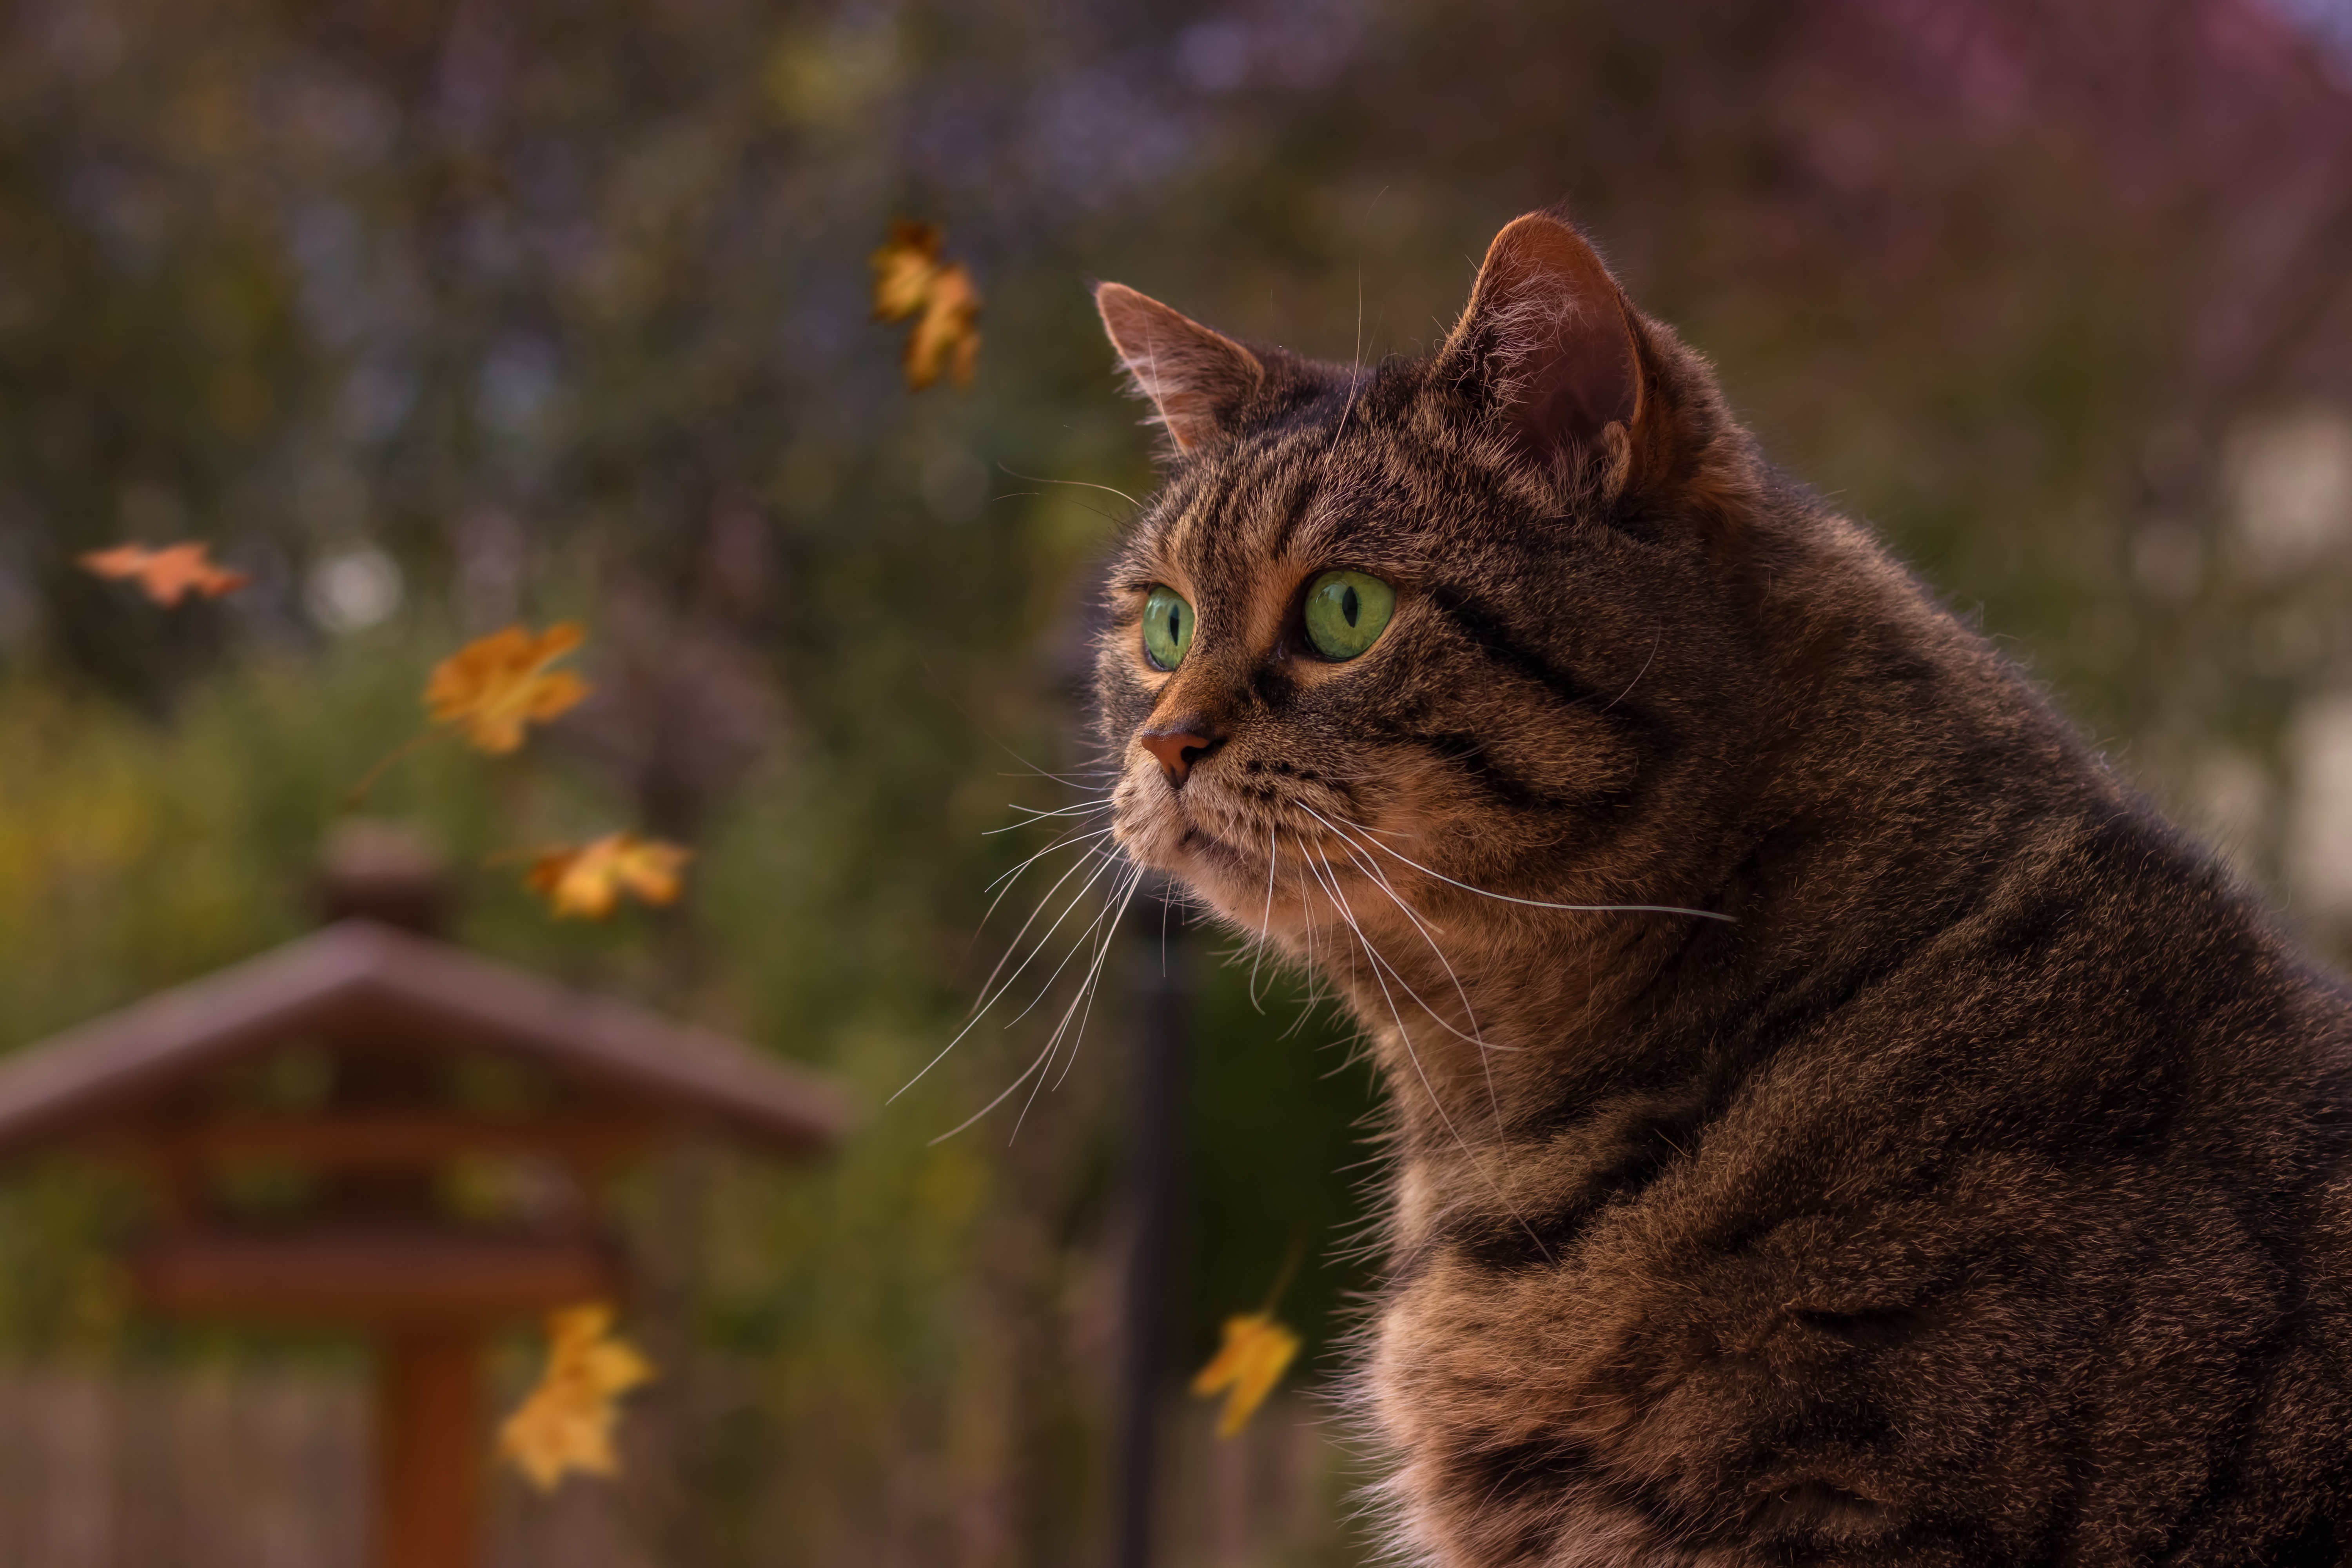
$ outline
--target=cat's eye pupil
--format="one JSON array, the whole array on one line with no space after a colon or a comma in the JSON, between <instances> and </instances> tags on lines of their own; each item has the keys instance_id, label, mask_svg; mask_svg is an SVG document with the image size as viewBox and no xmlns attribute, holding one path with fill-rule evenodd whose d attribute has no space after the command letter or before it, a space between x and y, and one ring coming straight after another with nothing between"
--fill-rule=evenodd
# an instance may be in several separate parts
<instances>
[{"instance_id":1,"label":"cat's eye pupil","mask_svg":"<svg viewBox=\"0 0 2352 1568\"><path fill-rule=\"evenodd\" d=\"M1394 612L1396 591L1384 581L1362 572L1342 570L1323 573L1309 584L1303 611L1307 641L1317 655L1333 662L1353 659L1369 649L1379 638Z\"/></svg>"}]
</instances>

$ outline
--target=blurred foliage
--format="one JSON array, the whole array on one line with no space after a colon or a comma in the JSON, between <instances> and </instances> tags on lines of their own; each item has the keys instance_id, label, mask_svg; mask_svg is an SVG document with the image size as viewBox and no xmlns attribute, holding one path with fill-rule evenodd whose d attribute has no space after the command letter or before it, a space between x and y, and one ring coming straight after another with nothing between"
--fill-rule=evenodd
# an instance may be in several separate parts
<instances>
[{"instance_id":1,"label":"blurred foliage","mask_svg":"<svg viewBox=\"0 0 2352 1568\"><path fill-rule=\"evenodd\" d=\"M311 855L347 788L418 724L425 673L458 643L516 620L580 619L594 696L516 761L420 752L370 802L431 825L466 871L469 943L742 1034L846 1077L872 1113L838 1162L811 1175L702 1152L646 1175L631 1199L661 1383L643 1397L670 1483L642 1500L662 1562L1075 1562L1097 1541L1121 1224L1117 1016L1008 1145L1009 1118L930 1147L1028 1060L1037 1036L983 1027L905 1099L884 1104L949 1038L1011 928L978 931L990 881L1046 842L1005 809L1068 805L1089 566L1150 472L1080 282L1116 276L1232 331L1338 357L1416 352L1444 329L1496 226L1565 195L1644 304L1710 354L1775 457L1862 515L2176 794L2218 736L2277 770L2291 708L2352 649L2276 661L2233 629L2311 584L2252 588L2216 564L2150 587L2134 542L2163 525L2222 563L2221 461L2234 421L2275 401L2342 395L2347 111L2319 58L2247 0L1965 3L1273 0L1175 5L488 0L17 0L0 19L0 1043L16 1045L302 931ZM1192 1363L1303 1237L1312 1261L1285 1307L1323 1370L1366 1270L1338 1253L1362 1216L1371 1088L1333 1021L1255 1011L1242 971L1217 970L1201 1001L1181 1323ZM0 1194L0 1346L103 1357L131 1333L95 1244L120 1205L70 1175L45 1172ZM988 300L989 349L970 393L904 391L895 333L868 322L866 256L896 218L937 222ZM556 928L493 851L621 829L679 839L697 854L679 906ZM204 538L251 586L165 612L73 567L83 551Z\"/></svg>"}]
</instances>

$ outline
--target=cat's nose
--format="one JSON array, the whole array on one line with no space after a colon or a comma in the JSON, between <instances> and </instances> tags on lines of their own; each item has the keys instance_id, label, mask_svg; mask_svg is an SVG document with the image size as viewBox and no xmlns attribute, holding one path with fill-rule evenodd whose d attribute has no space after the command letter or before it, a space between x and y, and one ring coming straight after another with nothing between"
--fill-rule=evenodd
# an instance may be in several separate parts
<instances>
[{"instance_id":1,"label":"cat's nose","mask_svg":"<svg viewBox=\"0 0 2352 1568\"><path fill-rule=\"evenodd\" d=\"M1138 737L1141 744L1158 760L1171 786L1181 789L1192 767L1213 752L1223 742L1223 736L1211 733L1211 725L1197 716L1188 716L1162 728L1142 731Z\"/></svg>"}]
</instances>

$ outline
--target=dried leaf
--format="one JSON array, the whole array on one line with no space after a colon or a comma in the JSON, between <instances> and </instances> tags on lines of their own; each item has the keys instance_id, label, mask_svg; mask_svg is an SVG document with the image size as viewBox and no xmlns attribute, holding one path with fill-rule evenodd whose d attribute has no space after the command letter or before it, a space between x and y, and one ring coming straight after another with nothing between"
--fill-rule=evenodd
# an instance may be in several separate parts
<instances>
[{"instance_id":1,"label":"dried leaf","mask_svg":"<svg viewBox=\"0 0 2352 1568\"><path fill-rule=\"evenodd\" d=\"M940 260L942 235L936 226L901 221L893 225L889 239L868 258L874 275L873 306L875 318L887 323L916 320L902 353L902 369L909 389L919 391L934 384L943 372L965 387L973 380L981 342L976 324L982 300L965 266Z\"/></svg>"},{"instance_id":2,"label":"dried leaf","mask_svg":"<svg viewBox=\"0 0 2352 1568\"><path fill-rule=\"evenodd\" d=\"M607 1303L591 1303L558 1310L548 1318L549 1357L540 1382L499 1427L499 1450L542 1492L551 1490L571 1471L609 1478L620 1473L613 1438L619 1396L656 1376L654 1366L627 1342L610 1336L614 1312Z\"/></svg>"},{"instance_id":3,"label":"dried leaf","mask_svg":"<svg viewBox=\"0 0 2352 1568\"><path fill-rule=\"evenodd\" d=\"M423 698L434 721L458 728L477 749L491 754L511 753L521 746L528 725L551 720L580 702L593 689L585 680L569 670L549 670L548 666L583 642L584 631L575 623L560 623L535 637L520 624L475 640L435 668Z\"/></svg>"},{"instance_id":4,"label":"dried leaf","mask_svg":"<svg viewBox=\"0 0 2352 1568\"><path fill-rule=\"evenodd\" d=\"M555 918L609 918L625 892L649 905L663 906L674 902L681 891L683 865L692 857L692 850L667 842L618 832L579 846L562 846L541 853L527 877L527 887L546 898Z\"/></svg>"},{"instance_id":5,"label":"dried leaf","mask_svg":"<svg viewBox=\"0 0 2352 1568\"><path fill-rule=\"evenodd\" d=\"M932 275L939 269L943 236L936 225L902 220L893 223L888 239L868 258L874 273L873 309L875 320L891 324L907 320L924 309Z\"/></svg>"},{"instance_id":6,"label":"dried leaf","mask_svg":"<svg viewBox=\"0 0 2352 1568\"><path fill-rule=\"evenodd\" d=\"M209 559L210 545L200 542L187 542L153 550L132 542L80 555L78 562L87 570L110 580L135 580L152 601L164 606L176 605L191 593L215 599L249 583L249 574L222 568Z\"/></svg>"},{"instance_id":7,"label":"dried leaf","mask_svg":"<svg viewBox=\"0 0 2352 1568\"><path fill-rule=\"evenodd\" d=\"M1227 1396L1217 1428L1220 1438L1234 1437L1278 1383L1301 1347L1298 1336L1274 1318L1270 1310L1231 1316L1224 1322L1222 1348L1192 1381L1192 1391L1198 1397L1213 1397L1223 1392Z\"/></svg>"}]
</instances>

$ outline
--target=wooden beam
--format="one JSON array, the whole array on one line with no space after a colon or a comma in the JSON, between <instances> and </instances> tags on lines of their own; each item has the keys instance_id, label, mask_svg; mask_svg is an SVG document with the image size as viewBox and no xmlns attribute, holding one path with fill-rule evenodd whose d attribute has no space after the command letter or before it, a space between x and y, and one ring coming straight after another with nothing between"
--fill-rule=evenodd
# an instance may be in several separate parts
<instances>
[{"instance_id":1,"label":"wooden beam","mask_svg":"<svg viewBox=\"0 0 2352 1568\"><path fill-rule=\"evenodd\" d=\"M664 1131L659 1118L640 1115L577 1113L531 1116L488 1116L440 1111L226 1117L151 1128L144 1135L157 1144L209 1163L237 1160L278 1160L330 1170L425 1167L462 1156L551 1154L583 1169L604 1169L647 1148Z\"/></svg>"},{"instance_id":2,"label":"wooden beam","mask_svg":"<svg viewBox=\"0 0 2352 1568\"><path fill-rule=\"evenodd\" d=\"M467 1321L532 1315L556 1307L615 1294L620 1272L609 1251L585 1239L477 1238L435 1235L341 1233L276 1237L201 1234L163 1237L134 1249L129 1263L142 1304L169 1314L369 1324Z\"/></svg>"},{"instance_id":3,"label":"wooden beam","mask_svg":"<svg viewBox=\"0 0 2352 1568\"><path fill-rule=\"evenodd\" d=\"M395 1332L385 1337L379 1352L373 1511L373 1568L475 1568L481 1557L482 1499L488 1458L479 1331L469 1325Z\"/></svg>"},{"instance_id":4,"label":"wooden beam","mask_svg":"<svg viewBox=\"0 0 2352 1568\"><path fill-rule=\"evenodd\" d=\"M432 940L353 919L238 965L152 996L0 1060L0 1155L83 1135L103 1122L144 1111L202 1070L292 1040L315 1037L331 1044L385 1043L404 1050L509 1053L636 1105L730 1130L784 1153L814 1154L832 1146L849 1122L848 1103L835 1086L743 1044L660 1018L622 1002L584 994Z\"/></svg>"}]
</instances>

